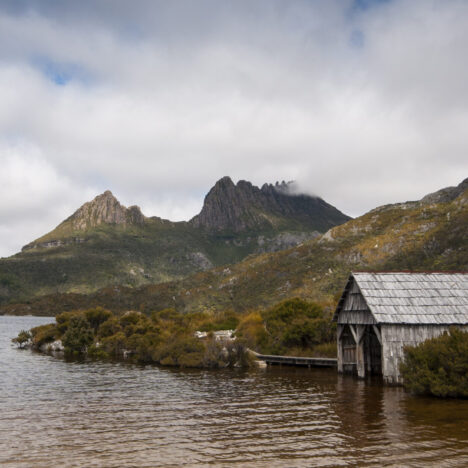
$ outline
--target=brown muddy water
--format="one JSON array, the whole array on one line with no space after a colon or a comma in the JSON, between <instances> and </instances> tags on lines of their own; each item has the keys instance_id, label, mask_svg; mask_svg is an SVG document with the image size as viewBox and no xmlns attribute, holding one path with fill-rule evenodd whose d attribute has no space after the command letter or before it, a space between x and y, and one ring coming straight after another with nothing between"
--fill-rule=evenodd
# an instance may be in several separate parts
<instances>
[{"instance_id":1,"label":"brown muddy water","mask_svg":"<svg viewBox=\"0 0 468 468\"><path fill-rule=\"evenodd\" d=\"M266 467L361 466L468 467L468 401L410 397L400 388L385 388L377 381L361 382L352 377L340 377L332 370L285 368L277 367L254 371L224 370L219 371L187 370L113 363L68 363L50 356L15 349L9 340L20 331L52 320L38 317L0 317L0 467L157 467L197 466Z\"/></svg>"}]
</instances>

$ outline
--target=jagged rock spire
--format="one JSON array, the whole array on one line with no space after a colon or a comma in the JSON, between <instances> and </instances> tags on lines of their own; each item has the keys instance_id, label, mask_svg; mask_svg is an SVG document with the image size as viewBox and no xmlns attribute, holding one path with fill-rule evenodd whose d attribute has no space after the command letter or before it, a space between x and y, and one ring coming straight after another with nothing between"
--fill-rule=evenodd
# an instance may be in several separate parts
<instances>
[{"instance_id":1,"label":"jagged rock spire","mask_svg":"<svg viewBox=\"0 0 468 468\"><path fill-rule=\"evenodd\" d=\"M264 184L261 189L242 179L236 184L228 177L224 177L217 181L205 198L202 211L189 222L194 226L216 231L227 231L240 232L250 230L266 229L290 226L292 230L296 228L305 229L314 229L323 232L329 228L351 219L318 197L294 193L290 188L290 183Z\"/></svg>"}]
</instances>

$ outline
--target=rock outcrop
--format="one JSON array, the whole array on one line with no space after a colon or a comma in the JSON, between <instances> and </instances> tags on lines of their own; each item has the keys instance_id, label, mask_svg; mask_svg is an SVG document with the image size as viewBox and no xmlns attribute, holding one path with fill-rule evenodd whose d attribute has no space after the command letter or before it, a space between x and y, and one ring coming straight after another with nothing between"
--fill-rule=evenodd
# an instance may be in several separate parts
<instances>
[{"instance_id":1,"label":"rock outcrop","mask_svg":"<svg viewBox=\"0 0 468 468\"><path fill-rule=\"evenodd\" d=\"M420 202L424 204L445 203L452 201L465 191L468 187L468 178L465 178L459 185L455 187L448 187L427 195L422 198Z\"/></svg>"},{"instance_id":2,"label":"rock outcrop","mask_svg":"<svg viewBox=\"0 0 468 468\"><path fill-rule=\"evenodd\" d=\"M344 223L350 218L320 198L294 192L294 185L290 183L265 184L259 188L246 181L242 180L236 184L228 177L223 177L215 185L206 196L201 212L189 222L195 227L200 227L212 231L232 231L238 233L242 231L283 228L289 225L291 229L295 229L307 231L314 230L323 232L333 226Z\"/></svg>"},{"instance_id":3,"label":"rock outcrop","mask_svg":"<svg viewBox=\"0 0 468 468\"><path fill-rule=\"evenodd\" d=\"M145 223L145 217L141 212L139 206L132 206L127 208L118 201L110 191L106 191L102 194L97 196L91 201L84 204L66 221L70 221L74 231L83 231L97 226L103 224L128 225L140 225Z\"/></svg>"}]
</instances>

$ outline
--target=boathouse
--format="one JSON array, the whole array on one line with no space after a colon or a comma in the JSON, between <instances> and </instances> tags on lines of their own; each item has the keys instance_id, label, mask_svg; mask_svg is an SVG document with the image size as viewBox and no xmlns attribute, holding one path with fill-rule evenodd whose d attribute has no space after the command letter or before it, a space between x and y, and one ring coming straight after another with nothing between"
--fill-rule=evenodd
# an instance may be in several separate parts
<instances>
[{"instance_id":1,"label":"boathouse","mask_svg":"<svg viewBox=\"0 0 468 468\"><path fill-rule=\"evenodd\" d=\"M354 373L363 378L369 375L382 375L385 382L392 384L401 384L402 380L399 371L399 364L404 357L403 348L407 345L416 345L430 338L438 336L454 325L468 331L468 273L353 272L349 277L333 318L337 323L337 364L339 372Z\"/></svg>"}]
</instances>

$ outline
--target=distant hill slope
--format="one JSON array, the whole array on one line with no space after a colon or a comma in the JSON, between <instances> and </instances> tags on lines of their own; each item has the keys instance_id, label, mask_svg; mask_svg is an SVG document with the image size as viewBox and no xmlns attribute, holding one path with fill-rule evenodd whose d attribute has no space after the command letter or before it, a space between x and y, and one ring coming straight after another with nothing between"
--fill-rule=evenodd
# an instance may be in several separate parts
<instances>
[{"instance_id":1,"label":"distant hill slope","mask_svg":"<svg viewBox=\"0 0 468 468\"><path fill-rule=\"evenodd\" d=\"M0 261L0 303L23 300L39 295L64 292L89 293L106 286L119 285L134 287L174 280L221 265L238 262L250 254L275 251L293 246L318 235L350 218L318 197L292 193L292 184L264 185L261 189L245 181L241 181L236 185L226 176L216 183L207 195L201 213L188 222L173 222L156 217L145 217L137 206L127 208L121 205L111 192L107 191L86 203L51 232L25 246L20 253Z\"/></svg>"},{"instance_id":2,"label":"distant hill slope","mask_svg":"<svg viewBox=\"0 0 468 468\"><path fill-rule=\"evenodd\" d=\"M268 306L286 298L297 296L316 301L332 303L340 292L350 270L468 271L468 178L457 187L443 190L427 196L420 201L401 203L379 207L358 218L331 229L324 235L287 250L251 256L239 263L226 267L220 267L175 281L133 289L122 287L105 288L91 295L67 294L44 297L27 304L6 306L0 309L0 313L27 313L44 314L101 304L114 310L138 309L148 312L172 306L183 311L235 309L240 310Z\"/></svg>"}]
</instances>

